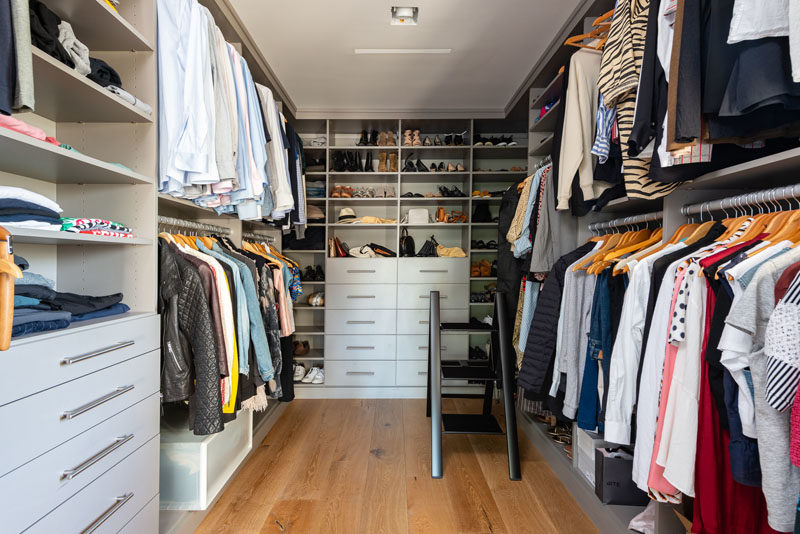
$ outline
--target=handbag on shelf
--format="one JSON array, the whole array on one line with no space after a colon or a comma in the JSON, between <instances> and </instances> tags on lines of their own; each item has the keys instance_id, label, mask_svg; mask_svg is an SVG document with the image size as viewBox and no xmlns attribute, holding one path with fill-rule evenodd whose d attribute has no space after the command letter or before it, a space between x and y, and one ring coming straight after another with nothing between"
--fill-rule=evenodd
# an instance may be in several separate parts
<instances>
[{"instance_id":1,"label":"handbag on shelf","mask_svg":"<svg viewBox=\"0 0 800 534\"><path fill-rule=\"evenodd\" d=\"M423 208L413 208L408 211L406 219L408 224L428 224L430 221L430 216L428 210Z\"/></svg>"},{"instance_id":2,"label":"handbag on shelf","mask_svg":"<svg viewBox=\"0 0 800 534\"><path fill-rule=\"evenodd\" d=\"M397 255L395 252L381 245L374 243L369 243L369 247L373 250L377 257L396 257Z\"/></svg>"},{"instance_id":3,"label":"handbag on shelf","mask_svg":"<svg viewBox=\"0 0 800 534\"><path fill-rule=\"evenodd\" d=\"M434 236L432 235L422 246L419 251L416 255L418 257L436 257L437 253L436 251L438 244L436 241Z\"/></svg>"},{"instance_id":4,"label":"handbag on shelf","mask_svg":"<svg viewBox=\"0 0 800 534\"><path fill-rule=\"evenodd\" d=\"M404 227L401 231L401 234L399 242L399 251L401 257L413 257L415 254L415 243L413 237L409 236L408 229Z\"/></svg>"}]
</instances>

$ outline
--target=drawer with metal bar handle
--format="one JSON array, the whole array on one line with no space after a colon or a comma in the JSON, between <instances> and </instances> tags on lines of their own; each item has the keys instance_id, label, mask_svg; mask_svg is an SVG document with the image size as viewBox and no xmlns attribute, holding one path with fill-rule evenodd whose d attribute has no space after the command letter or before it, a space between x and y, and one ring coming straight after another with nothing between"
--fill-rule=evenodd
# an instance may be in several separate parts
<instances>
[{"instance_id":1,"label":"drawer with metal bar handle","mask_svg":"<svg viewBox=\"0 0 800 534\"><path fill-rule=\"evenodd\" d=\"M0 418L15 430L16 440L0 440L0 475L32 459L157 392L159 388L159 351L152 351L147 354L139 356L53 388L0 407Z\"/></svg>"},{"instance_id":2,"label":"drawer with metal bar handle","mask_svg":"<svg viewBox=\"0 0 800 534\"><path fill-rule=\"evenodd\" d=\"M118 463L159 433L159 419L160 407L159 394L154 394L21 466L0 478L0 499L9 510L16 510L13 515L4 518L4 529L10 532L19 532L32 523L32 518L38 519L81 490L103 473Z\"/></svg>"},{"instance_id":3,"label":"drawer with metal bar handle","mask_svg":"<svg viewBox=\"0 0 800 534\"><path fill-rule=\"evenodd\" d=\"M326 285L326 308L339 309L392 309L396 307L397 295L396 284L348 284Z\"/></svg>"},{"instance_id":4,"label":"drawer with metal bar handle","mask_svg":"<svg viewBox=\"0 0 800 534\"><path fill-rule=\"evenodd\" d=\"M348 334L356 336L367 335L387 335L396 333L397 312L393 309L353 310L325 309L325 328L326 334ZM363 343L355 343L353 338L350 345L360 345Z\"/></svg>"},{"instance_id":5,"label":"drawer with metal bar handle","mask_svg":"<svg viewBox=\"0 0 800 534\"><path fill-rule=\"evenodd\" d=\"M327 386L353 386L357 387L380 386L394 386L395 361L327 361L325 366L326 374L325 381Z\"/></svg>"},{"instance_id":6,"label":"drawer with metal bar handle","mask_svg":"<svg viewBox=\"0 0 800 534\"><path fill-rule=\"evenodd\" d=\"M325 360L395 360L396 335L325 335Z\"/></svg>"},{"instance_id":7,"label":"drawer with metal bar handle","mask_svg":"<svg viewBox=\"0 0 800 534\"><path fill-rule=\"evenodd\" d=\"M87 534L105 532L119 532L158 492L159 437L157 435L89 484L81 491L71 497L30 527L26 532L37 533L67 532Z\"/></svg>"},{"instance_id":8,"label":"drawer with metal bar handle","mask_svg":"<svg viewBox=\"0 0 800 534\"><path fill-rule=\"evenodd\" d=\"M36 336L12 342L11 349L3 355L14 361L26 362L26 380L20 380L11 373L0 374L0 405L20 399L51 388L157 349L160 344L160 327L157 314L134 314L125 314L114 320L110 319L97 324L83 325L76 323L67 330L60 331L58 336Z\"/></svg>"},{"instance_id":9,"label":"drawer with metal bar handle","mask_svg":"<svg viewBox=\"0 0 800 534\"><path fill-rule=\"evenodd\" d=\"M332 261L328 261L326 267L326 284L395 284L397 279L397 260L386 258L373 259L363 258L341 258Z\"/></svg>"}]
</instances>

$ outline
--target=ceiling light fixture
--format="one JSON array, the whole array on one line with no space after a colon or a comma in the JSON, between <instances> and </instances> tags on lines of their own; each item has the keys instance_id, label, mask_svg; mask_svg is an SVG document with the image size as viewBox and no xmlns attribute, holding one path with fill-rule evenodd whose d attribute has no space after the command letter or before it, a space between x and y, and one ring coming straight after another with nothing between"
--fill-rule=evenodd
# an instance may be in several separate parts
<instances>
[{"instance_id":1,"label":"ceiling light fixture","mask_svg":"<svg viewBox=\"0 0 800 534\"><path fill-rule=\"evenodd\" d=\"M354 49L355 55L373 55L396 54L448 54L452 53L452 48L432 49L413 49L403 48L399 49L365 48Z\"/></svg>"},{"instance_id":2,"label":"ceiling light fixture","mask_svg":"<svg viewBox=\"0 0 800 534\"><path fill-rule=\"evenodd\" d=\"M391 9L391 25L401 25L410 26L417 25L418 21L419 7L407 7L393 6Z\"/></svg>"}]
</instances>

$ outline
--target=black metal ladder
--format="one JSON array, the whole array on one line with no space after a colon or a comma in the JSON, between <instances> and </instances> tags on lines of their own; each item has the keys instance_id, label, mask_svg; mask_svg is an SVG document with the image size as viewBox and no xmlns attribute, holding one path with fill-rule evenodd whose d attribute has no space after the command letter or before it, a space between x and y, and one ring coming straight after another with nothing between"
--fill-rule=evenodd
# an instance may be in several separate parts
<instances>
[{"instance_id":1,"label":"black metal ladder","mask_svg":"<svg viewBox=\"0 0 800 534\"><path fill-rule=\"evenodd\" d=\"M488 360L479 361L469 360L441 360L441 332L475 331L477 326L467 323L440 323L439 291L430 291L428 358L427 416L431 418L432 478L443 478L442 433L477 434L504 434L497 420L491 412L492 397L496 387L503 391L509 473L509 479L517 481L521 479L515 408L513 394L513 381L511 341L502 292L496 292L493 325L484 326L479 329L490 333L490 347ZM482 414L442 413L442 398L484 398ZM480 381L485 383L485 390L483 395L452 393L441 393L442 380L461 380Z\"/></svg>"}]
</instances>

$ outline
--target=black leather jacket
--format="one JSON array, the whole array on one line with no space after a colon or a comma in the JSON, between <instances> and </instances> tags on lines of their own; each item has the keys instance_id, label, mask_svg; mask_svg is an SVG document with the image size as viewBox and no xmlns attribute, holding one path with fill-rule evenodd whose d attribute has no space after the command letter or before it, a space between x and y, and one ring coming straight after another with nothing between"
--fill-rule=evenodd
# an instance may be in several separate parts
<instances>
[{"instance_id":1,"label":"black leather jacket","mask_svg":"<svg viewBox=\"0 0 800 534\"><path fill-rule=\"evenodd\" d=\"M223 431L219 367L211 317L200 277L192 264L180 256L170 243L159 239L159 275L158 308L162 323L162 355L161 388L165 402L190 401L190 426L198 436Z\"/></svg>"}]
</instances>

